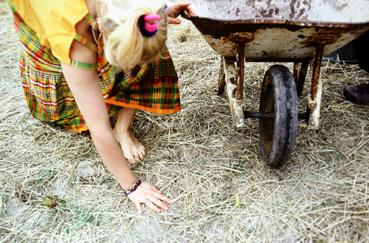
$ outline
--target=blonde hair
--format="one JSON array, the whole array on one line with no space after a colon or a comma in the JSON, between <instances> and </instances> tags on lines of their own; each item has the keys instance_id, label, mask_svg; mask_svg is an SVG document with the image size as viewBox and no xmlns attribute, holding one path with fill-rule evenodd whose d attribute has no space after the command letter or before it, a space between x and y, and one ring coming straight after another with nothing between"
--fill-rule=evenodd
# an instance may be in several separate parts
<instances>
[{"instance_id":1,"label":"blonde hair","mask_svg":"<svg viewBox=\"0 0 369 243\"><path fill-rule=\"evenodd\" d=\"M109 63L125 71L132 69L137 65L141 65L145 63L154 62L158 60L167 40L167 17L164 10L165 2L156 0L98 0L97 4L98 20L99 28L104 38L104 48L105 56ZM157 32L154 36L150 37L143 36L139 27L138 22L141 17L148 14L159 14L160 18Z\"/></svg>"}]
</instances>

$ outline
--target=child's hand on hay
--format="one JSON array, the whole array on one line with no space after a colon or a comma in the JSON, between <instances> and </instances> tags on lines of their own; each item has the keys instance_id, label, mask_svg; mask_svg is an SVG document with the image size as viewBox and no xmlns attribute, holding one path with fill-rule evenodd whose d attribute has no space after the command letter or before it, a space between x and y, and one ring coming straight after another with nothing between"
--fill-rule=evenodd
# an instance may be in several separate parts
<instances>
[{"instance_id":1,"label":"child's hand on hay","mask_svg":"<svg viewBox=\"0 0 369 243\"><path fill-rule=\"evenodd\" d=\"M128 198L133 202L137 209L139 213L143 213L143 209L141 204L143 204L152 210L158 213L168 210L171 200L165 196L156 188L152 185L148 183L144 182L142 182L137 188L137 189L128 195Z\"/></svg>"},{"instance_id":2,"label":"child's hand on hay","mask_svg":"<svg viewBox=\"0 0 369 243\"><path fill-rule=\"evenodd\" d=\"M168 8L167 8L166 12L168 16L168 23L171 24L180 24L181 22L177 17L179 16L181 12L185 11L189 16L194 16L195 14L195 13L191 5L191 3L185 2L182 2L178 3L174 3L168 4Z\"/></svg>"}]
</instances>

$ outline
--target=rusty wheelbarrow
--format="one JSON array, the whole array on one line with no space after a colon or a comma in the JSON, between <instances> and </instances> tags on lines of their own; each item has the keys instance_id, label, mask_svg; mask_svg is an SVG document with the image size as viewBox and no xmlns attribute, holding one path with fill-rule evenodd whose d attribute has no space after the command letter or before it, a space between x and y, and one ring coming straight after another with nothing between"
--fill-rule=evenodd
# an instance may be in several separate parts
<instances>
[{"instance_id":1,"label":"rusty wheelbarrow","mask_svg":"<svg viewBox=\"0 0 369 243\"><path fill-rule=\"evenodd\" d=\"M281 166L289 157L295 146L299 119L303 119L307 122L307 126L312 129L318 129L319 123L322 89L322 82L320 78L320 72L322 56L333 52L369 30L369 0L227 0L192 0L198 16L183 15L193 23L213 49L222 56L219 75L218 88L219 95L226 91L229 99L234 125L238 128L244 127L247 118L259 118L259 143L260 151L264 159L270 166L275 167ZM294 62L293 73L283 65L274 65L267 70L262 85L260 97L260 107L258 112L248 112L244 106L244 75L246 62ZM298 114L298 99L301 95L309 66L311 66L311 81L309 97L306 113Z\"/></svg>"}]
</instances>

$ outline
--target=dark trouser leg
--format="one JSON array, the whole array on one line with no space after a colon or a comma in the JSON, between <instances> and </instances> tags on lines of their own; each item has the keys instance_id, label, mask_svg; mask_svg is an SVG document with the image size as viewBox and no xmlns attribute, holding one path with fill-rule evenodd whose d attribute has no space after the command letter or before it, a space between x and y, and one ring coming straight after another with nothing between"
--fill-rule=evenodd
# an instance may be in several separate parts
<instances>
[{"instance_id":1,"label":"dark trouser leg","mask_svg":"<svg viewBox=\"0 0 369 243\"><path fill-rule=\"evenodd\" d=\"M356 57L360 67L368 72L369 72L369 31L363 35L353 41L353 45L356 55Z\"/></svg>"},{"instance_id":2,"label":"dark trouser leg","mask_svg":"<svg viewBox=\"0 0 369 243\"><path fill-rule=\"evenodd\" d=\"M343 94L346 100L356 104L365 105L369 105L369 82L357 85L345 86L343 89ZM369 72L369 32L366 33L353 41L353 45L356 55L357 60L360 67L368 72Z\"/></svg>"}]
</instances>

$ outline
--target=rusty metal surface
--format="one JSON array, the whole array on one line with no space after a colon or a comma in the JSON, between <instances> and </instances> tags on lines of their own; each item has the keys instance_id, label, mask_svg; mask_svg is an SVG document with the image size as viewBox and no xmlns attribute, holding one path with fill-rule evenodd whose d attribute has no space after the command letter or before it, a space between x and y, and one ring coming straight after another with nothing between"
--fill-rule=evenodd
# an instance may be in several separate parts
<instances>
[{"instance_id":1,"label":"rusty metal surface","mask_svg":"<svg viewBox=\"0 0 369 243\"><path fill-rule=\"evenodd\" d=\"M312 78L311 88L310 97L311 100L316 100L318 85L318 83L320 79L320 73L322 58L323 48L322 46L318 46L316 49L313 63ZM310 104L312 109L313 109L312 104Z\"/></svg>"},{"instance_id":2,"label":"rusty metal surface","mask_svg":"<svg viewBox=\"0 0 369 243\"><path fill-rule=\"evenodd\" d=\"M322 89L321 70L321 65L323 53L323 46L317 46L315 51L314 58L312 66L312 70L311 85L309 99L309 104L308 108L310 114L308 127L311 129L318 129L319 127L320 110L321 104Z\"/></svg>"},{"instance_id":3,"label":"rusty metal surface","mask_svg":"<svg viewBox=\"0 0 369 243\"><path fill-rule=\"evenodd\" d=\"M224 56L230 58L236 58L239 42L245 43L245 54L248 61L293 61L313 58L315 47L319 45L324 45L323 55L327 55L343 46L369 29L369 0L357 0L353 1L345 0L277 0L273 1L267 0L194 0L195 6L199 11L199 16L188 17L204 36L206 40L215 51Z\"/></svg>"},{"instance_id":4,"label":"rusty metal surface","mask_svg":"<svg viewBox=\"0 0 369 243\"><path fill-rule=\"evenodd\" d=\"M306 78L309 65L309 60L306 60L300 63L296 62L294 63L293 74L295 80L296 86L296 88L298 96L302 96L301 95L303 91L304 85Z\"/></svg>"},{"instance_id":5,"label":"rusty metal surface","mask_svg":"<svg viewBox=\"0 0 369 243\"><path fill-rule=\"evenodd\" d=\"M244 114L244 99L238 99L237 94L236 96L237 91L242 92L244 91L239 89L239 73L234 62L230 60L223 57L222 59L223 71L225 76L226 88L226 93L228 97L233 123L236 128L244 128L246 125Z\"/></svg>"},{"instance_id":6,"label":"rusty metal surface","mask_svg":"<svg viewBox=\"0 0 369 243\"><path fill-rule=\"evenodd\" d=\"M241 42L242 43L238 43L237 63L237 82L236 99L239 101L243 101L244 86L244 82L245 64L245 55L244 51L243 51L245 47L244 46L245 44Z\"/></svg>"},{"instance_id":7,"label":"rusty metal surface","mask_svg":"<svg viewBox=\"0 0 369 243\"><path fill-rule=\"evenodd\" d=\"M291 21L299 22L305 24L310 22L341 23L345 24L358 23L364 23L369 21L368 18L369 4L368 0L272 0L191 0L198 15L203 18L223 20L255 20L269 22L272 20Z\"/></svg>"}]
</instances>

